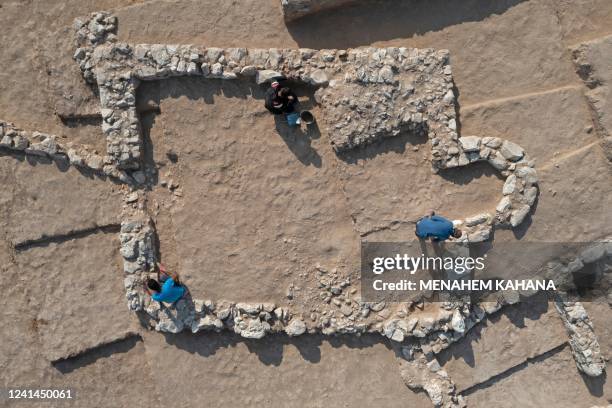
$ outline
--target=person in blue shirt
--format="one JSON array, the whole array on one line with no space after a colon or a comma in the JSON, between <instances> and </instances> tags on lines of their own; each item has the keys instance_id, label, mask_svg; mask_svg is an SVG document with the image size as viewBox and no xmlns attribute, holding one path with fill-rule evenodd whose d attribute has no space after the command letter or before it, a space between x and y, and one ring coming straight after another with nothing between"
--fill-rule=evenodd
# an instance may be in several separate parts
<instances>
[{"instance_id":1,"label":"person in blue shirt","mask_svg":"<svg viewBox=\"0 0 612 408\"><path fill-rule=\"evenodd\" d=\"M416 234L418 238L425 239L430 238L434 241L443 241L452 236L455 238L461 237L462 233L458 228L454 228L453 222L441 216L435 215L434 211L431 211L430 213L419 220L416 225Z\"/></svg>"},{"instance_id":2,"label":"person in blue shirt","mask_svg":"<svg viewBox=\"0 0 612 408\"><path fill-rule=\"evenodd\" d=\"M169 272L159 263L157 263L158 270L157 274L158 276L158 280L152 279L148 279L145 288L153 300L160 302L171 303L171 304L177 301L183 297L187 289L180 283L178 274ZM159 282L163 283L161 286Z\"/></svg>"}]
</instances>

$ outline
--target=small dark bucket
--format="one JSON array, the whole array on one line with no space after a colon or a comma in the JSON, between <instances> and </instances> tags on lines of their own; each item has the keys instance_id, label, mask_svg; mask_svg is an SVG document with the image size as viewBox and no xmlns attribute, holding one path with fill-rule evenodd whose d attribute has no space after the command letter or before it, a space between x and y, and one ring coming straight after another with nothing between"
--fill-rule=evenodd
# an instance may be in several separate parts
<instances>
[{"instance_id":1,"label":"small dark bucket","mask_svg":"<svg viewBox=\"0 0 612 408\"><path fill-rule=\"evenodd\" d=\"M306 124L308 125L313 124L315 120L314 117L311 112L307 111L302 111L300 114L301 121Z\"/></svg>"}]
</instances>

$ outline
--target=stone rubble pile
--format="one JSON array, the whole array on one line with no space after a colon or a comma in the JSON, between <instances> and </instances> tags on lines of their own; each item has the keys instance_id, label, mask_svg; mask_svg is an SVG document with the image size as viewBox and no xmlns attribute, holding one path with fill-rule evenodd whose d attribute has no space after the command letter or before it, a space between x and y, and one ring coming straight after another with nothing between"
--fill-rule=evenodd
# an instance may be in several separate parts
<instances>
[{"instance_id":1,"label":"stone rubble pile","mask_svg":"<svg viewBox=\"0 0 612 408\"><path fill-rule=\"evenodd\" d=\"M468 406L462 396L457 394L455 386L447 372L441 368L435 357L431 355L427 356L422 353L413 351L408 345L402 348L400 363L400 375L407 386L414 391L425 391L435 407L446 408L463 408Z\"/></svg>"},{"instance_id":2,"label":"stone rubble pile","mask_svg":"<svg viewBox=\"0 0 612 408\"><path fill-rule=\"evenodd\" d=\"M29 156L46 158L57 162L74 166L81 169L93 172L102 176L107 176L126 183L134 182L130 176L115 167L109 157L97 154L89 147L82 145L77 145L70 142L63 144L59 142L57 136L35 131L31 132L17 128L14 124L0 120L0 147L10 151L22 152Z\"/></svg>"},{"instance_id":3,"label":"stone rubble pile","mask_svg":"<svg viewBox=\"0 0 612 408\"><path fill-rule=\"evenodd\" d=\"M605 295L611 305L610 289L612 285L612 262L612 237L608 237L603 240L592 244L582 249L578 256L568 259L549 262L543 270L542 275L546 279L552 279L559 293L555 300L555 306L565 326L570 338L570 347L579 370L589 376L596 377L602 374L605 369L605 362L591 321L586 311L580 302L570 301L567 292L578 290L575 280L576 274L585 275L584 269L587 265L592 266L588 270L590 285L595 287L593 295Z\"/></svg>"},{"instance_id":4,"label":"stone rubble pile","mask_svg":"<svg viewBox=\"0 0 612 408\"><path fill-rule=\"evenodd\" d=\"M77 61L85 79L88 83L95 84L96 80L93 71L93 66L91 62L91 57L96 46L109 42L116 42L117 17L105 12L92 13L90 17L83 19L75 19L73 26L75 34L76 51L72 57Z\"/></svg>"},{"instance_id":5,"label":"stone rubble pile","mask_svg":"<svg viewBox=\"0 0 612 408\"><path fill-rule=\"evenodd\" d=\"M130 78L117 77L107 81L102 81L102 77L98 77L102 120L103 118L102 129L106 137L107 145L107 154L113 158L118 168L123 169L138 170L140 166L140 159L142 144L139 120L136 111L136 101L135 94L137 86L137 80Z\"/></svg>"},{"instance_id":6,"label":"stone rubble pile","mask_svg":"<svg viewBox=\"0 0 612 408\"><path fill-rule=\"evenodd\" d=\"M555 306L561 317L570 338L569 344L578 369L585 374L591 377L597 377L603 374L606 365L597 339L594 330L593 325L586 311L580 302L569 302L561 300L556 300Z\"/></svg>"},{"instance_id":7,"label":"stone rubble pile","mask_svg":"<svg viewBox=\"0 0 612 408\"><path fill-rule=\"evenodd\" d=\"M575 281L575 274L584 275L583 268L590 266L589 270L591 284L597 287L595 294L606 295L609 303L612 303L610 292L612 285L612 270L611 266L612 252L612 237L608 237L603 240L592 244L582 249L578 256L568 260L549 262L545 270L544 276L555 281L557 288L562 292L573 291L577 289ZM596 377L602 374L605 369L605 362L591 321L586 311L580 302L574 302L564 298L568 294L561 293L555 301L555 306L561 317L570 338L570 347L579 370L589 376Z\"/></svg>"},{"instance_id":8,"label":"stone rubble pile","mask_svg":"<svg viewBox=\"0 0 612 408\"><path fill-rule=\"evenodd\" d=\"M432 144L432 159L434 168L446 168L445 162L450 159L448 148L457 145L455 101L451 68L449 64L449 55L447 50L390 48L363 48L348 51L345 64L340 67L342 76L333 78L327 87L319 89L315 95L325 111L328 132L334 149L340 152L359 147L408 131L416 135L428 135ZM336 51L341 54L347 51Z\"/></svg>"},{"instance_id":9,"label":"stone rubble pile","mask_svg":"<svg viewBox=\"0 0 612 408\"><path fill-rule=\"evenodd\" d=\"M155 232L151 222L143 217L140 219L124 220L121 224L120 235L120 253L123 259L124 283L128 304L128 308L133 311L141 311L145 302L144 285L143 277L145 272L153 269L156 261Z\"/></svg>"},{"instance_id":10,"label":"stone rubble pile","mask_svg":"<svg viewBox=\"0 0 612 408\"><path fill-rule=\"evenodd\" d=\"M281 0L281 5L285 21L288 22L313 13L338 7L347 4L356 2L358 0Z\"/></svg>"}]
</instances>

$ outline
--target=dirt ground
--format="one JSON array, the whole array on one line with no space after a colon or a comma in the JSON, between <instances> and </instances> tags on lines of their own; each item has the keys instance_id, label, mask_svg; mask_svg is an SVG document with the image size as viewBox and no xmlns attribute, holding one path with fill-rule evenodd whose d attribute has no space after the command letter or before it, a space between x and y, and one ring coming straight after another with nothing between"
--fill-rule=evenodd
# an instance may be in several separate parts
<instances>
[{"instance_id":1,"label":"dirt ground","mask_svg":"<svg viewBox=\"0 0 612 408\"><path fill-rule=\"evenodd\" d=\"M111 10L119 19L118 39L133 43L188 43L206 46L339 48L385 45L449 49L460 103L460 128L462 135L497 136L517 142L536 160L541 192L535 210L518 230L496 232L495 241L588 241L612 235L612 170L599 143L600 137L583 83L572 65L570 46L612 34L612 3L608 0L469 0L458 2L442 0L373 1L300 19L286 26L277 0L93 1L0 1L0 119L104 150L96 95L81 78L73 59L72 19L94 11ZM252 83L174 79L143 84L137 93L148 168L156 170L156 187L147 193L147 208L154 214L163 262L179 271L195 297L298 305L307 315L319 291L311 272L317 263L356 279L359 266L359 240L405 240L413 238L413 222L430 209L455 218L490 209L497 203L503 182L489 166L481 165L435 174L430 170L428 142L406 134L340 157L332 151L324 128L301 134L276 121L263 109L263 89ZM143 330L125 305L117 235L122 199L118 185L49 163L6 154L0 156L0 256L3 329L0 333L0 387L70 387L78 398L65 406L117 407L163 405L226 407L245 406L322 407L431 406L425 394L411 391L402 383L391 346L380 337L336 338L270 336L261 341L247 341L229 334L168 336ZM440 356L440 361L465 395L470 406L529 406L587 407L612 401L609 379L593 382L580 376L571 357L563 329L550 306L540 311L516 307L487 320L480 328ZM610 356L611 313L607 303L586 304L605 355ZM311 89L299 89L305 105L311 103ZM287 288L295 288L295 299L287 299Z\"/></svg>"}]
</instances>

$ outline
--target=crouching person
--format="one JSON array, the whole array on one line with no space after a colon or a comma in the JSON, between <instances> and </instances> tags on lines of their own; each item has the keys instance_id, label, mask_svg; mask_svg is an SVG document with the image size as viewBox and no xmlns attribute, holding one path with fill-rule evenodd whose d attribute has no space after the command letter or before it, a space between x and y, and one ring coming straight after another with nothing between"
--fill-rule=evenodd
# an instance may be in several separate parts
<instances>
[{"instance_id":1,"label":"crouching person","mask_svg":"<svg viewBox=\"0 0 612 408\"><path fill-rule=\"evenodd\" d=\"M416 229L415 234L420 239L426 239L430 238L434 242L444 241L452 237L457 239L462 236L462 231L459 229L454 227L453 222L443 217L436 215L434 211L432 210L425 216L420 219L416 224Z\"/></svg>"},{"instance_id":2,"label":"crouching person","mask_svg":"<svg viewBox=\"0 0 612 408\"><path fill-rule=\"evenodd\" d=\"M168 272L161 263L157 263L157 274L158 280L152 279L148 279L145 285L145 289L151 296L153 300L172 304L182 298L186 292L185 286L180 283L178 274L172 272Z\"/></svg>"}]
</instances>

